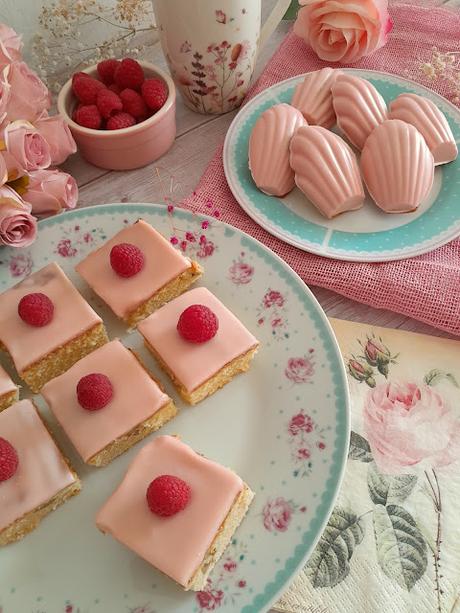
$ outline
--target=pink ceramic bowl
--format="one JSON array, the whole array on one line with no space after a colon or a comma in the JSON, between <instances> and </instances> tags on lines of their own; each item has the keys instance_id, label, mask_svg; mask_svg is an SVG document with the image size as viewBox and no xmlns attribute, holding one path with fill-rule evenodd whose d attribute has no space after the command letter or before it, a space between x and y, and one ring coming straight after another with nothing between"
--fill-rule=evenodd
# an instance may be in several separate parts
<instances>
[{"instance_id":1,"label":"pink ceramic bowl","mask_svg":"<svg viewBox=\"0 0 460 613\"><path fill-rule=\"evenodd\" d=\"M83 157L89 162L99 167L114 170L127 170L142 167L158 159L172 146L176 133L175 109L176 101L176 93L173 81L167 74L155 66L147 62L140 61L147 79L154 76L161 78L167 85L169 94L164 106L151 117L140 123L130 127L117 130L96 130L83 127L74 122L71 117L72 112L76 105L76 100L72 93L71 86L71 80L67 81L60 91L57 102L58 111L68 124L80 151ZM84 70L90 75L97 76L96 64Z\"/></svg>"}]
</instances>

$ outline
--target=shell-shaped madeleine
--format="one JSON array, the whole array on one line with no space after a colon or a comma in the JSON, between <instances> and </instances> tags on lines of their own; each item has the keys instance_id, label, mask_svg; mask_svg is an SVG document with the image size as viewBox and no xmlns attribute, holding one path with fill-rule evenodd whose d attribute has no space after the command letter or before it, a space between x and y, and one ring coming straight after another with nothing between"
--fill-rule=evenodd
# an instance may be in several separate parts
<instances>
[{"instance_id":1,"label":"shell-shaped madeleine","mask_svg":"<svg viewBox=\"0 0 460 613\"><path fill-rule=\"evenodd\" d=\"M446 117L436 105L430 100L416 94L409 93L405 93L400 95L390 103L390 110L389 115L390 119L398 119L411 124L417 128L424 138L433 156L436 165L447 163L456 159L458 154L456 142Z\"/></svg>"},{"instance_id":2,"label":"shell-shaped madeleine","mask_svg":"<svg viewBox=\"0 0 460 613\"><path fill-rule=\"evenodd\" d=\"M332 94L331 87L340 71L330 68L323 68L323 69L309 73L302 82L297 85L291 103L291 105L300 110L309 125L318 125L328 128L332 127L336 122L336 118L332 102Z\"/></svg>"},{"instance_id":3,"label":"shell-shaped madeleine","mask_svg":"<svg viewBox=\"0 0 460 613\"><path fill-rule=\"evenodd\" d=\"M295 172L295 182L299 188L324 216L330 219L343 212L358 209L362 206L365 195L356 156L346 142L338 135L320 126L303 126L298 129L291 142L290 153L290 160L291 166Z\"/></svg>"},{"instance_id":4,"label":"shell-shaped madeleine","mask_svg":"<svg viewBox=\"0 0 460 613\"><path fill-rule=\"evenodd\" d=\"M366 141L361 157L361 168L364 180L371 195L377 205L384 211L388 213L402 213L414 211L427 196L433 184L434 172L434 159L424 139L420 133L414 126L400 120L387 120L375 129Z\"/></svg>"},{"instance_id":5,"label":"shell-shaped madeleine","mask_svg":"<svg viewBox=\"0 0 460 613\"><path fill-rule=\"evenodd\" d=\"M300 111L285 103L281 103L273 106L262 113L256 122L251 133L249 143L249 167L254 181L258 188L266 194L280 197L285 195L292 190L295 184L294 179L294 173L289 164L289 149L291 138L299 127L306 123Z\"/></svg>"},{"instance_id":6,"label":"shell-shaped madeleine","mask_svg":"<svg viewBox=\"0 0 460 613\"><path fill-rule=\"evenodd\" d=\"M366 80L347 73L340 73L336 78L332 86L333 104L337 119L338 126L346 136L357 148L362 149L366 140L373 130L377 126L387 119L387 107L383 98L372 84Z\"/></svg>"}]
</instances>

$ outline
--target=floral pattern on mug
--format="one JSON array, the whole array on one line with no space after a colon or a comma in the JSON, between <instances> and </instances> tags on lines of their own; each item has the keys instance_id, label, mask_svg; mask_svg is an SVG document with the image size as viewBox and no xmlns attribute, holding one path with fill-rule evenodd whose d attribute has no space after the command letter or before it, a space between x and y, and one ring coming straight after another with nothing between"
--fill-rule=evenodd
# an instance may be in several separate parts
<instances>
[{"instance_id":1,"label":"floral pattern on mug","mask_svg":"<svg viewBox=\"0 0 460 613\"><path fill-rule=\"evenodd\" d=\"M185 62L182 66L175 64L171 57L167 58L172 67L173 76L180 87L182 93L195 110L205 113L223 113L238 107L244 98L251 73L255 51L247 39L231 45L226 39L219 42L212 42L203 50L194 50L190 70ZM181 53L188 54L193 51L188 41L183 41L180 46Z\"/></svg>"}]
</instances>

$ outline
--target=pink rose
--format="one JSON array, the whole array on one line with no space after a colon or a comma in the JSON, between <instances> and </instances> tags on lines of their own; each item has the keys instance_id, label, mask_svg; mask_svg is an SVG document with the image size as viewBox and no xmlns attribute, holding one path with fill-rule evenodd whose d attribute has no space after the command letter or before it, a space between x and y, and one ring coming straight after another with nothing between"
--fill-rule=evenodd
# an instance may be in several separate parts
<instances>
[{"instance_id":1,"label":"pink rose","mask_svg":"<svg viewBox=\"0 0 460 613\"><path fill-rule=\"evenodd\" d=\"M264 520L263 519L264 526L267 530L283 532L287 530L292 516L293 510L290 504L282 497L279 497L271 501L268 501L264 507L262 512Z\"/></svg>"},{"instance_id":2,"label":"pink rose","mask_svg":"<svg viewBox=\"0 0 460 613\"><path fill-rule=\"evenodd\" d=\"M292 417L289 423L288 430L291 435L295 436L301 432L309 433L313 431L314 427L312 418L301 411Z\"/></svg>"},{"instance_id":3,"label":"pink rose","mask_svg":"<svg viewBox=\"0 0 460 613\"><path fill-rule=\"evenodd\" d=\"M375 51L386 44L388 35L392 28L392 21L388 14L388 0L312 0L299 0L299 4L304 6L299 10L293 31L310 45L320 59L332 62L353 63Z\"/></svg>"},{"instance_id":4,"label":"pink rose","mask_svg":"<svg viewBox=\"0 0 460 613\"><path fill-rule=\"evenodd\" d=\"M51 214L58 213L65 209L75 208L78 198L78 188L75 179L67 173L57 170L37 170L29 174L29 182L23 195L23 199L31 205L33 213L37 215Z\"/></svg>"},{"instance_id":5,"label":"pink rose","mask_svg":"<svg viewBox=\"0 0 460 613\"><path fill-rule=\"evenodd\" d=\"M30 213L30 206L22 200L18 194L8 186L5 185L0 188L0 244L15 247L26 247L33 243L36 237L37 231L37 224L36 220Z\"/></svg>"},{"instance_id":6,"label":"pink rose","mask_svg":"<svg viewBox=\"0 0 460 613\"><path fill-rule=\"evenodd\" d=\"M222 590L206 590L197 592L196 597L199 605L201 609L210 610L214 610L219 607L223 599L224 594Z\"/></svg>"},{"instance_id":7,"label":"pink rose","mask_svg":"<svg viewBox=\"0 0 460 613\"><path fill-rule=\"evenodd\" d=\"M21 49L22 45L21 38L14 30L5 24L0 23L0 68L15 61L21 60Z\"/></svg>"},{"instance_id":8,"label":"pink rose","mask_svg":"<svg viewBox=\"0 0 460 613\"><path fill-rule=\"evenodd\" d=\"M15 121L8 124L4 130L3 138L5 143L6 149L3 153L8 170L8 174L9 180L13 180L35 170L47 168L51 164L50 148L47 142L41 134L29 123L25 121Z\"/></svg>"},{"instance_id":9,"label":"pink rose","mask_svg":"<svg viewBox=\"0 0 460 613\"><path fill-rule=\"evenodd\" d=\"M5 120L7 115L7 111L10 94L11 87L8 81L6 76L7 70L2 70L0 73L0 126Z\"/></svg>"},{"instance_id":10,"label":"pink rose","mask_svg":"<svg viewBox=\"0 0 460 613\"><path fill-rule=\"evenodd\" d=\"M303 383L307 381L314 373L314 366L312 362L307 358L300 357L298 358L289 358L287 366L285 370L285 376L290 380L295 383Z\"/></svg>"},{"instance_id":11,"label":"pink rose","mask_svg":"<svg viewBox=\"0 0 460 613\"><path fill-rule=\"evenodd\" d=\"M269 308L274 306L283 307L285 299L282 294L278 291L273 290L269 290L264 296L263 303L265 308Z\"/></svg>"},{"instance_id":12,"label":"pink rose","mask_svg":"<svg viewBox=\"0 0 460 613\"><path fill-rule=\"evenodd\" d=\"M238 285L242 285L247 284L251 281L254 273L254 268L248 264L244 262L240 261L235 261L232 265L229 270L230 278L232 282Z\"/></svg>"},{"instance_id":13,"label":"pink rose","mask_svg":"<svg viewBox=\"0 0 460 613\"><path fill-rule=\"evenodd\" d=\"M14 62L5 69L6 73L6 78L11 88L7 108L7 120L12 121L18 119L26 120L32 122L43 116L51 104L50 95L45 85L39 78L36 73L29 68L25 62Z\"/></svg>"},{"instance_id":14,"label":"pink rose","mask_svg":"<svg viewBox=\"0 0 460 613\"><path fill-rule=\"evenodd\" d=\"M426 460L429 466L436 467L448 465L456 459L460 450L460 423L446 405L437 391L425 384L419 385L408 382L387 382L379 385L368 392L364 408L364 428L376 462L381 472L390 474L402 472L408 467Z\"/></svg>"},{"instance_id":15,"label":"pink rose","mask_svg":"<svg viewBox=\"0 0 460 613\"><path fill-rule=\"evenodd\" d=\"M40 134L44 137L50 147L51 165L57 165L62 163L66 160L68 156L76 152L77 148L76 144L70 131L67 124L59 114L51 117L46 117L37 121L35 125Z\"/></svg>"}]
</instances>

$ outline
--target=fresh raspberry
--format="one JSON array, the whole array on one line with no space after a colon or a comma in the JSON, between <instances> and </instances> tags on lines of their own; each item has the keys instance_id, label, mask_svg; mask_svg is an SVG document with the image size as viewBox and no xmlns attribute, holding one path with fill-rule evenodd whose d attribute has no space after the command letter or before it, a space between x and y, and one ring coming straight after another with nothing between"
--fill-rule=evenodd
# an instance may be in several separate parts
<instances>
[{"instance_id":1,"label":"fresh raspberry","mask_svg":"<svg viewBox=\"0 0 460 613\"><path fill-rule=\"evenodd\" d=\"M112 268L119 276L127 278L135 275L141 271L144 265L144 253L136 246L129 243L121 243L112 247L110 254L110 261Z\"/></svg>"},{"instance_id":2,"label":"fresh raspberry","mask_svg":"<svg viewBox=\"0 0 460 613\"><path fill-rule=\"evenodd\" d=\"M126 88L120 94L120 98L122 102L123 106L123 111L129 114L137 119L144 119L147 117L148 111L147 107L142 97L139 93L132 89Z\"/></svg>"},{"instance_id":3,"label":"fresh raspberry","mask_svg":"<svg viewBox=\"0 0 460 613\"><path fill-rule=\"evenodd\" d=\"M22 297L18 305L18 314L23 321L28 324L35 327L41 327L50 323L53 317L54 309L53 303L48 296L42 293L30 293Z\"/></svg>"},{"instance_id":4,"label":"fresh raspberry","mask_svg":"<svg viewBox=\"0 0 460 613\"><path fill-rule=\"evenodd\" d=\"M168 90L166 84L161 79L155 78L146 79L142 85L142 96L148 107L157 112L165 103L168 97Z\"/></svg>"},{"instance_id":5,"label":"fresh raspberry","mask_svg":"<svg viewBox=\"0 0 460 613\"><path fill-rule=\"evenodd\" d=\"M118 95L120 95L122 88L121 88L115 83L113 83L109 85L107 89L111 91L112 91Z\"/></svg>"},{"instance_id":6,"label":"fresh raspberry","mask_svg":"<svg viewBox=\"0 0 460 613\"><path fill-rule=\"evenodd\" d=\"M90 105L82 105L76 110L75 115L75 121L80 125L87 128L96 129L100 129L102 120L98 107L94 104Z\"/></svg>"},{"instance_id":7,"label":"fresh raspberry","mask_svg":"<svg viewBox=\"0 0 460 613\"><path fill-rule=\"evenodd\" d=\"M5 439L0 437L0 482L5 481L11 478L16 472L18 467L19 461L17 453L15 448Z\"/></svg>"},{"instance_id":8,"label":"fresh raspberry","mask_svg":"<svg viewBox=\"0 0 460 613\"><path fill-rule=\"evenodd\" d=\"M114 82L123 89L128 88L139 89L144 81L144 74L141 65L135 60L131 58L124 58L117 67L114 74Z\"/></svg>"},{"instance_id":9,"label":"fresh raspberry","mask_svg":"<svg viewBox=\"0 0 460 613\"><path fill-rule=\"evenodd\" d=\"M101 80L104 84L109 85L113 83L114 79L114 74L116 69L120 63L117 59L107 59L102 61L97 64L97 71L99 76Z\"/></svg>"},{"instance_id":10,"label":"fresh raspberry","mask_svg":"<svg viewBox=\"0 0 460 613\"><path fill-rule=\"evenodd\" d=\"M104 408L112 400L113 394L113 387L110 380L106 375L99 373L91 373L81 378L77 384L76 391L79 404L86 410L94 411Z\"/></svg>"},{"instance_id":11,"label":"fresh raspberry","mask_svg":"<svg viewBox=\"0 0 460 613\"><path fill-rule=\"evenodd\" d=\"M125 128L133 126L136 122L135 118L127 113L123 112L119 112L114 115L108 119L106 126L107 130L116 130Z\"/></svg>"},{"instance_id":12,"label":"fresh raspberry","mask_svg":"<svg viewBox=\"0 0 460 613\"><path fill-rule=\"evenodd\" d=\"M148 505L152 513L164 517L168 517L174 515L185 508L189 502L191 495L191 488L185 481L177 477L170 475L161 475L153 480L148 487L146 495Z\"/></svg>"},{"instance_id":13,"label":"fresh raspberry","mask_svg":"<svg viewBox=\"0 0 460 613\"><path fill-rule=\"evenodd\" d=\"M103 118L107 119L116 113L122 110L123 104L119 96L115 93L107 89L103 89L98 92L97 99L97 107L100 113Z\"/></svg>"},{"instance_id":14,"label":"fresh raspberry","mask_svg":"<svg viewBox=\"0 0 460 613\"><path fill-rule=\"evenodd\" d=\"M204 305L195 304L190 306L183 311L179 318L177 326L177 330L184 340L195 343L202 343L211 340L217 333L219 326L218 319L211 309Z\"/></svg>"},{"instance_id":15,"label":"fresh raspberry","mask_svg":"<svg viewBox=\"0 0 460 613\"><path fill-rule=\"evenodd\" d=\"M87 105L95 104L96 102L98 92L102 89L105 89L105 85L99 81L87 75L86 77L81 77L73 80L72 87L73 92L80 102Z\"/></svg>"},{"instance_id":16,"label":"fresh raspberry","mask_svg":"<svg viewBox=\"0 0 460 613\"><path fill-rule=\"evenodd\" d=\"M86 106L79 103L74 109L72 113L72 117L73 121L77 122L77 112L82 106Z\"/></svg>"},{"instance_id":17,"label":"fresh raspberry","mask_svg":"<svg viewBox=\"0 0 460 613\"><path fill-rule=\"evenodd\" d=\"M82 78L92 78L88 73L84 72L77 72L72 75L72 85L73 87L74 82L79 79Z\"/></svg>"}]
</instances>

